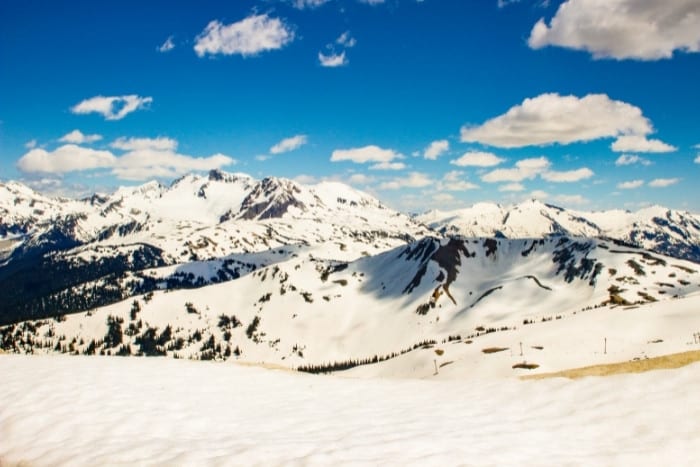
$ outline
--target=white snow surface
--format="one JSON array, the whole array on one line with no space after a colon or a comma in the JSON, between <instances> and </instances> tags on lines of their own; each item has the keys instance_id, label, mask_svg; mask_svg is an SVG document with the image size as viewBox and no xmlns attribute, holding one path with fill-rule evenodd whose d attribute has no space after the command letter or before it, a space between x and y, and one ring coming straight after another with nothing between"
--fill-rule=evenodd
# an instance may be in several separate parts
<instances>
[{"instance_id":1,"label":"white snow surface","mask_svg":"<svg viewBox=\"0 0 700 467\"><path fill-rule=\"evenodd\" d=\"M572 381L560 378L536 381L502 379L464 381L355 379L300 374L225 363L195 362L157 358L0 356L3 385L0 394L0 465L61 466L128 465L496 465L693 465L700 450L700 406L692 389L700 386L700 363L679 369Z\"/></svg>"},{"instance_id":2,"label":"white snow surface","mask_svg":"<svg viewBox=\"0 0 700 467\"><path fill-rule=\"evenodd\" d=\"M503 205L492 203L478 203L470 207L448 211L433 210L414 217L433 229L469 237L486 237L500 235L509 238L536 238L554 234L562 234L585 237L605 237L632 243L643 248L654 249L665 244L687 247L700 244L700 216L689 212L673 210L660 206L650 206L634 212L619 210L589 212L564 209L534 199L511 205Z\"/></svg>"}]
</instances>

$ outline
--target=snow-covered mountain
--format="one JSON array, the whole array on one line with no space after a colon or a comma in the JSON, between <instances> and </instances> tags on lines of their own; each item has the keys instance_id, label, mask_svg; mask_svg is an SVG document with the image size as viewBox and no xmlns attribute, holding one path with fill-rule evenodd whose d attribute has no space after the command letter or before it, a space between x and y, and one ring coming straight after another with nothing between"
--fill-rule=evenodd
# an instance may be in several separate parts
<instances>
[{"instance_id":1,"label":"snow-covered mountain","mask_svg":"<svg viewBox=\"0 0 700 467\"><path fill-rule=\"evenodd\" d=\"M0 184L0 326L0 350L15 352L128 355L166 355L177 358L239 360L313 371L344 370L375 362L379 374L405 375L409 368L424 368L435 345L493 341L491 336L505 334L522 339L545 330L551 321L581 322L584 311L601 327L615 316L625 316L621 330L637 322L633 310L665 310L639 314L654 325L669 313L677 315L675 331L700 321L686 311L696 304L700 285L698 258L700 222L692 215L655 207L637 212L579 213L532 201L509 208L485 204L449 214L435 212L413 218L387 208L371 196L336 182L307 186L279 178L254 179L246 175L213 171L206 176L188 175L167 186L154 182L80 200L48 198L18 183ZM560 369L575 361L544 352L542 368ZM665 350L678 351L687 342L678 333L665 336ZM626 342L626 355L638 355L641 343ZM453 354L467 360L473 357L465 345ZM556 346L566 334L564 325L549 342Z\"/></svg>"},{"instance_id":2,"label":"snow-covered mountain","mask_svg":"<svg viewBox=\"0 0 700 467\"><path fill-rule=\"evenodd\" d=\"M667 255L700 263L700 217L691 213L673 210L658 206L648 207L635 212L616 210L597 212L588 212L568 210L533 200L509 206L490 203L479 203L469 208L450 211L435 210L416 216L419 221L442 233L476 237L536 238L552 235L562 235L607 238Z\"/></svg>"},{"instance_id":3,"label":"snow-covered mountain","mask_svg":"<svg viewBox=\"0 0 700 467\"><path fill-rule=\"evenodd\" d=\"M371 196L342 184L327 182L307 187L286 179L270 178L256 180L246 175L212 171L207 176L187 175L166 186L153 182L137 187L122 188L109 195L97 195L81 200L51 199L15 182L0 185L0 287L6 298L0 306L0 323L31 317L40 317L89 309L159 288L193 287L228 280L303 251L319 257L347 261L366 255L372 255L423 237L429 230L408 216L387 208ZM147 276L143 270L172 266Z\"/></svg>"},{"instance_id":4,"label":"snow-covered mountain","mask_svg":"<svg viewBox=\"0 0 700 467\"><path fill-rule=\"evenodd\" d=\"M436 344L486 342L486 335L544 329L550 321L571 320L582 313L597 313L602 324L624 310L629 316L631 310L660 302L670 311L677 300L697 295L700 290L700 268L695 264L604 241L563 237L530 240L428 238L375 255L348 262L320 259L307 252L261 268L239 278L190 290L159 290L90 311L52 319L26 322L0 328L0 342L6 351L122 355L168 355L176 358L241 360L318 371L345 369L366 363L387 361L430 352ZM685 345L686 336L665 337L673 350ZM163 277L159 268L145 271L146 276ZM678 319L693 319L687 311Z\"/></svg>"}]
</instances>

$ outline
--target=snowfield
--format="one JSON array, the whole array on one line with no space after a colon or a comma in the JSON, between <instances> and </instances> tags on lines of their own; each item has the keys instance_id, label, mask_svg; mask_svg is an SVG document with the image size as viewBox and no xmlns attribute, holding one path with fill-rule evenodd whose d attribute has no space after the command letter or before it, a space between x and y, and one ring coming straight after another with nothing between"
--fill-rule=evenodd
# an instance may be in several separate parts
<instances>
[{"instance_id":1,"label":"snowfield","mask_svg":"<svg viewBox=\"0 0 700 467\"><path fill-rule=\"evenodd\" d=\"M4 379L0 395L0 465L63 466L126 465L300 465L358 464L375 465L692 465L700 449L700 410L694 389L700 385L700 363L677 369L572 381L560 378L535 381L492 379L458 381L361 379L309 375L222 363L181 361L163 358L131 358L0 355L0 371Z\"/></svg>"}]
</instances>

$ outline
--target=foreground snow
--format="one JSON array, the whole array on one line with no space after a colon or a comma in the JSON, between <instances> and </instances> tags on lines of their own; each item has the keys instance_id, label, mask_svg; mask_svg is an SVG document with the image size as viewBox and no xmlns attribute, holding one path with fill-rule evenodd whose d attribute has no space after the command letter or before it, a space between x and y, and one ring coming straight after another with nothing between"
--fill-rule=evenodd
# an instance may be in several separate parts
<instances>
[{"instance_id":1,"label":"foreground snow","mask_svg":"<svg viewBox=\"0 0 700 467\"><path fill-rule=\"evenodd\" d=\"M513 379L454 381L355 379L316 376L221 363L190 362L167 359L0 355L0 374L4 375L0 395L0 465L131 465L326 464L349 463L372 464L581 465L690 465L700 450L700 408L691 389L700 385L700 363L680 369L573 381L558 379L525 382Z\"/></svg>"}]
</instances>

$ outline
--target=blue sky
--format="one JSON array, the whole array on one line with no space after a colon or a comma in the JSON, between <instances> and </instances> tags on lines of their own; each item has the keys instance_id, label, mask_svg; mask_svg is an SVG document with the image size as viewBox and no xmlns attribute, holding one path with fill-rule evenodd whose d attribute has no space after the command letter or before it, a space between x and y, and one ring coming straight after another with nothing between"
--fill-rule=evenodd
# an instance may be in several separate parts
<instances>
[{"instance_id":1,"label":"blue sky","mask_svg":"<svg viewBox=\"0 0 700 467\"><path fill-rule=\"evenodd\" d=\"M306 183L329 179L340 180L370 192L392 206L406 211L467 206L479 201L514 202L533 197L576 209L636 208L652 203L699 212L700 134L700 0L680 0L672 3L611 0L604 8L591 0L544 1L464 0L258 0L177 2L8 0L0 3L0 180L17 179L50 193L79 194L157 179L167 182L184 173L212 169L295 178Z\"/></svg>"}]
</instances>

